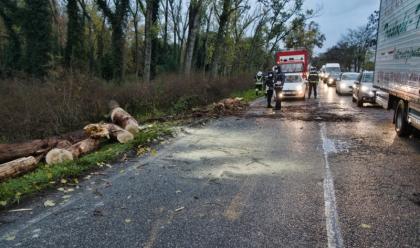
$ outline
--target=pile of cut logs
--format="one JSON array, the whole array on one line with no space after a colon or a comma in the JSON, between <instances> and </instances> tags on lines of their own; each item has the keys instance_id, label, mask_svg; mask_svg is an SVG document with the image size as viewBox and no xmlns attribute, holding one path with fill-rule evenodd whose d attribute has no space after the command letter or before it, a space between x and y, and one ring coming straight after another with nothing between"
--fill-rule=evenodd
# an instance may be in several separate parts
<instances>
[{"instance_id":1,"label":"pile of cut logs","mask_svg":"<svg viewBox=\"0 0 420 248\"><path fill-rule=\"evenodd\" d=\"M0 144L0 174L0 182L12 177L14 177L35 169L40 162L44 160L48 164L54 164L76 159L99 148L102 142L107 139L111 139L122 143L126 143L133 139L135 134L140 130L138 122L132 116L119 106L117 102L111 101L109 105L112 114L110 114L112 123L108 123L88 124L83 130L45 139L39 139L17 144Z\"/></svg>"}]
</instances>

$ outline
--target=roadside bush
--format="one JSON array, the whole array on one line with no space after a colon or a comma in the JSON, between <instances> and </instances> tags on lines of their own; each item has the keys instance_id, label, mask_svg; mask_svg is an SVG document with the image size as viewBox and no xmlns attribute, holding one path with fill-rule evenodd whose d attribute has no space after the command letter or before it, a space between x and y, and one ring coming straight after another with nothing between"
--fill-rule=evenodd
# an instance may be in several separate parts
<instances>
[{"instance_id":1,"label":"roadside bush","mask_svg":"<svg viewBox=\"0 0 420 248\"><path fill-rule=\"evenodd\" d=\"M63 133L80 129L88 123L104 120L108 117L108 101L114 99L135 116L153 115L155 113L183 112L197 106L208 104L228 96L233 92L249 88L252 84L251 77L245 75L230 78L212 79L206 78L201 75L194 75L187 77L180 75L167 75L147 84L139 81L131 81L120 84L111 83L81 74L74 73L70 75L66 74L61 74L42 82L31 78L20 78L0 80L0 142L14 142L34 138L40 138Z\"/></svg>"}]
</instances>

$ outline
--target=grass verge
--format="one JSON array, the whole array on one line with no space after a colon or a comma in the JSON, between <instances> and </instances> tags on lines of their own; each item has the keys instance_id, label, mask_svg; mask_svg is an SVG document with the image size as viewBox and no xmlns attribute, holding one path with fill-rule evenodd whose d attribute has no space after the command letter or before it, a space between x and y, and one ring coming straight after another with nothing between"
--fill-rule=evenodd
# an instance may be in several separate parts
<instances>
[{"instance_id":1,"label":"grass verge","mask_svg":"<svg viewBox=\"0 0 420 248\"><path fill-rule=\"evenodd\" d=\"M114 161L121 157L124 153L141 145L149 144L151 140L171 133L169 124L160 124L138 134L132 142L126 144L112 143L105 144L97 151L82 157L76 160L54 165L41 164L37 169L20 177L10 179L0 184L0 206L4 208L18 203L23 199L37 192L50 188L55 187L59 184L61 179L77 178L98 167L98 163Z\"/></svg>"},{"instance_id":2,"label":"grass verge","mask_svg":"<svg viewBox=\"0 0 420 248\"><path fill-rule=\"evenodd\" d=\"M243 98L246 102L250 102L257 99L258 98L262 96L257 96L254 89L249 89L247 90L234 92L231 96L234 97L238 97Z\"/></svg>"}]
</instances>

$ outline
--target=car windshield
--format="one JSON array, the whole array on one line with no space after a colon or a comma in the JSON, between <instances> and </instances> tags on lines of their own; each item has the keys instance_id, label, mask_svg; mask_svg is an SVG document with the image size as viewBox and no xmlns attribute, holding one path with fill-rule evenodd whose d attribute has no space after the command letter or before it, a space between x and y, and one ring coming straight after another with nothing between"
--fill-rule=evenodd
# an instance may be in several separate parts
<instances>
[{"instance_id":1,"label":"car windshield","mask_svg":"<svg viewBox=\"0 0 420 248\"><path fill-rule=\"evenodd\" d=\"M357 80L358 74L343 74L341 79L344 80Z\"/></svg>"},{"instance_id":2,"label":"car windshield","mask_svg":"<svg viewBox=\"0 0 420 248\"><path fill-rule=\"evenodd\" d=\"M294 63L290 64L281 64L281 69L283 73L290 73L303 72L303 64L299 63Z\"/></svg>"},{"instance_id":3,"label":"car windshield","mask_svg":"<svg viewBox=\"0 0 420 248\"><path fill-rule=\"evenodd\" d=\"M341 71L339 67L327 67L326 70L326 72L335 74L336 73L340 73Z\"/></svg>"},{"instance_id":4,"label":"car windshield","mask_svg":"<svg viewBox=\"0 0 420 248\"><path fill-rule=\"evenodd\" d=\"M297 75L286 75L285 79L285 83L301 83L302 81L302 80L301 76Z\"/></svg>"},{"instance_id":5,"label":"car windshield","mask_svg":"<svg viewBox=\"0 0 420 248\"><path fill-rule=\"evenodd\" d=\"M372 83L373 81L373 73L363 73L362 80L360 81L365 82Z\"/></svg>"}]
</instances>

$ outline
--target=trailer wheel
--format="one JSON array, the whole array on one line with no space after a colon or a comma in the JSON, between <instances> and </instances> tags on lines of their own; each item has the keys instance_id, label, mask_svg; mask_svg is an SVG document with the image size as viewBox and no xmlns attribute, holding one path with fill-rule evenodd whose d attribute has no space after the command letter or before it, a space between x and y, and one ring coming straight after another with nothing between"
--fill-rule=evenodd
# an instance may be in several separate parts
<instances>
[{"instance_id":1,"label":"trailer wheel","mask_svg":"<svg viewBox=\"0 0 420 248\"><path fill-rule=\"evenodd\" d=\"M407 107L406 103L402 100L400 100L395 111L395 129L399 137L404 137L408 136L411 132L411 128L408 122L407 121Z\"/></svg>"}]
</instances>

